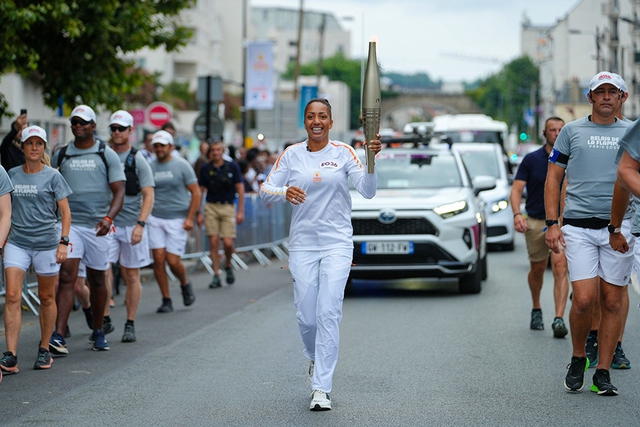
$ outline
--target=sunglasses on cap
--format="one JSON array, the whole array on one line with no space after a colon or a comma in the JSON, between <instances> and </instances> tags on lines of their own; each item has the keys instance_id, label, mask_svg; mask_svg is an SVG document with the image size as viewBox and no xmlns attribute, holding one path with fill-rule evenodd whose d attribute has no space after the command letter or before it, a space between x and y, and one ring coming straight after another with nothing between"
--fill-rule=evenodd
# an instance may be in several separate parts
<instances>
[{"instance_id":1,"label":"sunglasses on cap","mask_svg":"<svg viewBox=\"0 0 640 427\"><path fill-rule=\"evenodd\" d=\"M74 118L70 120L71 125L73 126L82 125L80 126L85 126L93 122L91 121L86 121L82 119L78 118Z\"/></svg>"},{"instance_id":2,"label":"sunglasses on cap","mask_svg":"<svg viewBox=\"0 0 640 427\"><path fill-rule=\"evenodd\" d=\"M110 130L112 133L117 131L121 133L130 128L117 125L112 125L108 127L110 128Z\"/></svg>"}]
</instances>

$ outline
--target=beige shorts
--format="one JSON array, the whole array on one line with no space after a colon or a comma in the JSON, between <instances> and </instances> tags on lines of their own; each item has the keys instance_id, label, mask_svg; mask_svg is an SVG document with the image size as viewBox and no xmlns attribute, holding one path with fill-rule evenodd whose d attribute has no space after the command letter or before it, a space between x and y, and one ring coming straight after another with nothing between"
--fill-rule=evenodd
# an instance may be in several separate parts
<instances>
[{"instance_id":1,"label":"beige shorts","mask_svg":"<svg viewBox=\"0 0 640 427\"><path fill-rule=\"evenodd\" d=\"M550 250L545 241L545 233L543 230L545 227L545 220L528 217L526 218L527 224L527 229L525 233L526 244L529 260L532 262L537 262L542 261L548 258L550 254Z\"/></svg>"},{"instance_id":2,"label":"beige shorts","mask_svg":"<svg viewBox=\"0 0 640 427\"><path fill-rule=\"evenodd\" d=\"M236 212L235 204L209 203L205 203L205 214L204 212L205 227L207 236L219 236L222 238L236 238L236 224L235 220Z\"/></svg>"}]
</instances>

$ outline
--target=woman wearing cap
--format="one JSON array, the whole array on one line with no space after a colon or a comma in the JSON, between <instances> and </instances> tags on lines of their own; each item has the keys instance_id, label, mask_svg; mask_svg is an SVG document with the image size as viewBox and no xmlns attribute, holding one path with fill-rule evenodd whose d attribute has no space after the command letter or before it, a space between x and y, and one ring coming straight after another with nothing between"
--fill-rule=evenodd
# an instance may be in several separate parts
<instances>
[{"instance_id":1,"label":"woman wearing cap","mask_svg":"<svg viewBox=\"0 0 640 427\"><path fill-rule=\"evenodd\" d=\"M21 323L21 295L26 271L32 264L36 273L41 310L40 315L41 339L34 369L47 369L51 367L52 359L48 349L56 318L55 290L60 264L67 259L68 236L71 218L67 197L72 191L60 173L48 165L49 160L45 152L47 141L46 131L38 126L30 126L23 130L21 140L22 149L25 155L25 164L13 168L8 172L14 186L13 199L13 214L11 220L11 228L5 250L4 261L6 284L5 326L7 349L0 361L0 369L5 374L18 372L17 355L17 346ZM61 215L62 225L61 235L56 226L58 211Z\"/></svg>"},{"instance_id":2,"label":"woman wearing cap","mask_svg":"<svg viewBox=\"0 0 640 427\"><path fill-rule=\"evenodd\" d=\"M339 326L342 316L342 305L345 287L351 267L353 251L351 216L351 203L348 178L363 197L371 198L376 194L377 180L376 173L368 174L350 145L329 140L329 132L332 126L331 107L326 99L312 99L305 108L304 123L308 136L307 140L289 147L281 154L260 189L260 197L268 203L289 201L293 206L289 243L289 265L294 285L294 300L297 310L298 325L304 345L304 356L309 360L309 378L312 390L310 410L331 410L329 394L332 390L332 378L337 363L339 340ZM380 140L364 142L376 155L381 149Z\"/></svg>"}]
</instances>

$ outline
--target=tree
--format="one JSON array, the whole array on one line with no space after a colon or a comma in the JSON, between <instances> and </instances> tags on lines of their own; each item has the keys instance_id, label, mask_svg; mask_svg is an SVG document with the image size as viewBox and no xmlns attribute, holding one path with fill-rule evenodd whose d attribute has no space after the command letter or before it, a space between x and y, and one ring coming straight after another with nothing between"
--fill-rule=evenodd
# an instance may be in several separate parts
<instances>
[{"instance_id":1,"label":"tree","mask_svg":"<svg viewBox=\"0 0 640 427\"><path fill-rule=\"evenodd\" d=\"M71 105L83 103L95 106L102 105L110 109L120 108L126 95L135 93L150 77L134 66L134 60L126 55L146 47L153 49L163 47L168 51L173 51L184 45L191 35L190 31L177 23L176 16L180 11L193 5L196 0L160 0L150 1L128 0L43 0L39 2L24 0L5 0L0 3L0 20L3 24L3 36L0 41L0 74L16 72L32 80L42 88L45 103L52 108L58 105L60 99ZM6 102L3 106L4 98L0 93L0 116L6 115Z\"/></svg>"},{"instance_id":2,"label":"tree","mask_svg":"<svg viewBox=\"0 0 640 427\"><path fill-rule=\"evenodd\" d=\"M485 114L506 122L510 125L515 123L520 131L526 131L527 126L524 121L524 111L530 104L532 90L536 89L539 77L539 70L529 57L525 55L515 59L504 66L501 71L480 82L477 88L469 90L466 93L477 102ZM537 106L537 93L535 102Z\"/></svg>"}]
</instances>

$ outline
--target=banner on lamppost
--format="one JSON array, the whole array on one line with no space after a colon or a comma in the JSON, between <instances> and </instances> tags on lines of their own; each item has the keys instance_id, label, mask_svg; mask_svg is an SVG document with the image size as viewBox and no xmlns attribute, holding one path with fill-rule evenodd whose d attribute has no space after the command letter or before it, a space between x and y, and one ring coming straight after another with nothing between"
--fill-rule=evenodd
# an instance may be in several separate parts
<instances>
[{"instance_id":1,"label":"banner on lamppost","mask_svg":"<svg viewBox=\"0 0 640 427\"><path fill-rule=\"evenodd\" d=\"M247 65L245 87L245 109L274 109L273 68L273 41L262 41L260 42L249 42L247 45Z\"/></svg>"}]
</instances>

